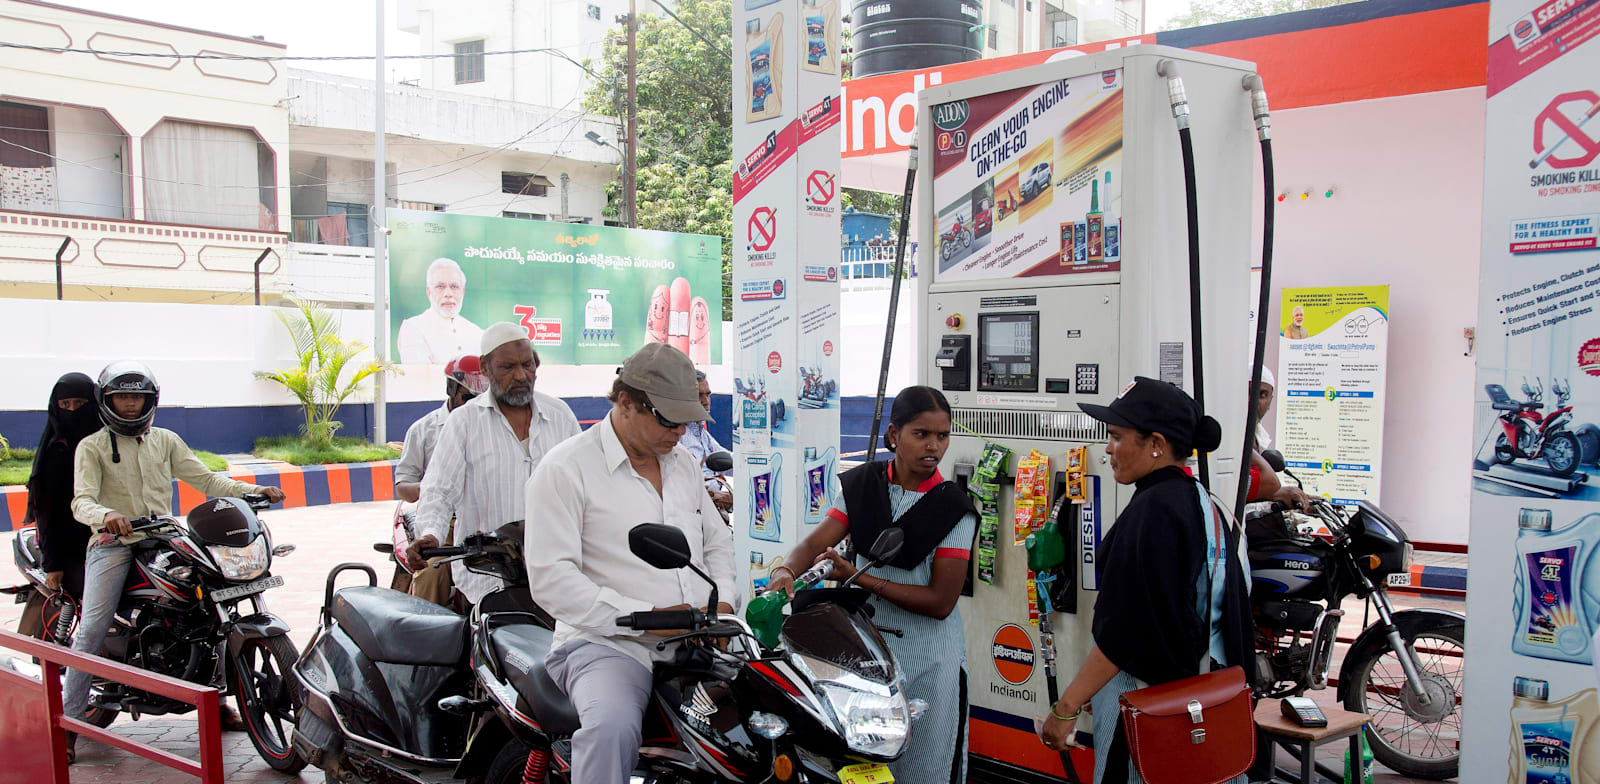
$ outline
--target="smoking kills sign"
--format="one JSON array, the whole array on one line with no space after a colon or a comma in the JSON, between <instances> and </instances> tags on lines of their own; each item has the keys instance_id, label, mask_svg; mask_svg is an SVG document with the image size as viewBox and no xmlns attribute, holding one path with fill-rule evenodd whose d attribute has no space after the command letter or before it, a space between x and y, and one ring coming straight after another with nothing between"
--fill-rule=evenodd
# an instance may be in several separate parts
<instances>
[{"instance_id":1,"label":"smoking kills sign","mask_svg":"<svg viewBox=\"0 0 1600 784\"><path fill-rule=\"evenodd\" d=\"M771 248L775 240L777 228L775 210L769 207L762 206L755 209L747 224L747 235L750 249L757 252L766 252Z\"/></svg>"}]
</instances>

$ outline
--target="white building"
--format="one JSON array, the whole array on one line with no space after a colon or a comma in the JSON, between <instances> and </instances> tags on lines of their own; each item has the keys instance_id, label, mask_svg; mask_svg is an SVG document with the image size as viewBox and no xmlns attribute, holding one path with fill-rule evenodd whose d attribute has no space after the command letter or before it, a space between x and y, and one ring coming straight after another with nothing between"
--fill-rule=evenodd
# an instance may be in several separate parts
<instances>
[{"instance_id":1,"label":"white building","mask_svg":"<svg viewBox=\"0 0 1600 784\"><path fill-rule=\"evenodd\" d=\"M285 54L282 45L24 0L0 0L0 41L37 48L0 47L0 296L55 298L59 252L63 296L75 299L111 298L187 302L249 302L257 263L265 285L281 273L289 226L287 181L289 177L287 78L271 61L212 59L229 56L271 57ZM128 54L115 55L53 50L89 48Z\"/></svg>"},{"instance_id":2,"label":"white building","mask_svg":"<svg viewBox=\"0 0 1600 784\"><path fill-rule=\"evenodd\" d=\"M985 27L983 54L985 58L1052 49L1137 35L1145 32L1142 17L1144 6L1143 0L989 0L984 3Z\"/></svg>"}]
</instances>

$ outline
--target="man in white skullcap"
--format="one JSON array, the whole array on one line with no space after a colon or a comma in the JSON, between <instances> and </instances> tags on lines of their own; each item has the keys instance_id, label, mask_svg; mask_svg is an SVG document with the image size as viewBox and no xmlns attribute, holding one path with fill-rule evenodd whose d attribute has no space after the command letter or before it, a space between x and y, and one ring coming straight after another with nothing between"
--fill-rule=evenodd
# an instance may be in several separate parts
<instances>
[{"instance_id":1,"label":"man in white skullcap","mask_svg":"<svg viewBox=\"0 0 1600 784\"><path fill-rule=\"evenodd\" d=\"M465 276L459 265L450 258L438 258L429 265L425 279L425 289L430 305L429 310L402 321L397 338L397 352L402 364L443 364L460 355L473 352L484 331L460 314L465 294Z\"/></svg>"},{"instance_id":2,"label":"man in white skullcap","mask_svg":"<svg viewBox=\"0 0 1600 784\"><path fill-rule=\"evenodd\" d=\"M1263 365L1261 371L1261 377L1253 395L1253 401L1257 411L1256 440L1255 448L1257 452L1269 449L1272 441L1272 437L1265 427L1268 412L1274 400L1275 392L1275 378L1269 367Z\"/></svg>"},{"instance_id":3,"label":"man in white skullcap","mask_svg":"<svg viewBox=\"0 0 1600 784\"><path fill-rule=\"evenodd\" d=\"M417 538L405 556L414 570L425 563L418 550L440 546L454 514L456 541L524 519L524 484L551 448L581 431L573 411L560 399L534 390L539 360L523 327L504 321L485 329L480 344L480 366L490 382L490 394L480 395L449 413L423 480L416 518ZM458 561L452 565L454 581L464 612L501 584L497 578L469 572Z\"/></svg>"}]
</instances>

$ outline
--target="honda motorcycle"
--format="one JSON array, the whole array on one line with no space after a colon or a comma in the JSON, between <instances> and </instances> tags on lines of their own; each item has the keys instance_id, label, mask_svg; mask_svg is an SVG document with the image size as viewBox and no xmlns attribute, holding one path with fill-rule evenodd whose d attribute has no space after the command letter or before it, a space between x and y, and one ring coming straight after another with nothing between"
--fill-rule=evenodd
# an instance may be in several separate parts
<instances>
[{"instance_id":1,"label":"honda motorcycle","mask_svg":"<svg viewBox=\"0 0 1600 784\"><path fill-rule=\"evenodd\" d=\"M1465 619L1459 614L1429 609L1394 610L1387 593L1388 585L1409 585L1414 550L1404 530L1376 506L1363 500L1352 512L1315 498L1307 512L1329 530L1329 539L1301 533L1288 517L1289 506L1279 503L1254 503L1245 518L1252 581L1251 602L1256 628L1256 663L1260 698L1295 696L1326 687L1345 599L1352 595L1368 603L1378 616L1350 645L1339 673L1337 695L1347 710L1372 716L1366 732L1377 761L1405 775L1433 779L1453 778L1458 772ZM1278 472L1287 473L1281 455L1270 450L1262 454Z\"/></svg>"},{"instance_id":2,"label":"honda motorcycle","mask_svg":"<svg viewBox=\"0 0 1600 784\"><path fill-rule=\"evenodd\" d=\"M242 499L218 498L207 500L181 520L171 516L150 516L129 521L133 531L146 537L131 545L134 561L102 653L103 658L186 681L209 685L234 698L248 734L261 757L275 770L292 774L306 763L290 748L288 727L292 725L297 700L285 675L299 654L287 636L289 625L267 612L262 593L285 582L270 573L271 560L294 551L292 544L273 545L268 527L254 513L272 505L265 495L245 495ZM45 586L35 529L27 529L14 538L14 558L30 584L9 589L21 600L32 591L46 596L44 639L70 646L79 608L70 596ZM142 715L184 714L195 709L190 704L98 678L92 682L85 721L105 728L123 711L136 720Z\"/></svg>"},{"instance_id":3,"label":"honda motorcycle","mask_svg":"<svg viewBox=\"0 0 1600 784\"><path fill-rule=\"evenodd\" d=\"M947 260L956 252L970 247L973 239L972 231L963 217L958 215L954 224L946 231L940 234L941 260Z\"/></svg>"},{"instance_id":4,"label":"honda motorcycle","mask_svg":"<svg viewBox=\"0 0 1600 784\"><path fill-rule=\"evenodd\" d=\"M1493 409L1499 412L1498 418L1504 431L1497 438L1494 453L1496 463L1511 464L1517 459L1534 460L1543 459L1556 476L1565 477L1573 475L1580 463L1581 451L1578 437L1567 427L1572 420L1571 386L1553 378L1551 390L1557 395L1557 408L1547 415L1543 414L1543 383L1535 378L1536 387L1530 387L1525 377L1521 388L1527 401L1513 401L1499 383L1485 385Z\"/></svg>"}]
</instances>

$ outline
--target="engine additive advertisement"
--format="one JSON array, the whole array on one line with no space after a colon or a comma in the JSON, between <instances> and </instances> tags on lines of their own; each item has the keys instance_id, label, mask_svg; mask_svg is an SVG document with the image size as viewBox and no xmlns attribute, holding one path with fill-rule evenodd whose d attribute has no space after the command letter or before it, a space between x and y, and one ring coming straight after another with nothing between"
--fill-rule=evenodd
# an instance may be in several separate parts
<instances>
[{"instance_id":1,"label":"engine additive advertisement","mask_svg":"<svg viewBox=\"0 0 1600 784\"><path fill-rule=\"evenodd\" d=\"M733 320L737 346L731 347L733 370L735 540L746 598L765 586L767 578L811 527L821 523L837 492L839 438L840 240L839 124L841 117L837 5L829 0L735 0L734 33Z\"/></svg>"},{"instance_id":2,"label":"engine additive advertisement","mask_svg":"<svg viewBox=\"0 0 1600 784\"><path fill-rule=\"evenodd\" d=\"M937 211L936 250L938 279L945 281L996 279L1120 270L1121 261L1121 166L1123 143L1123 94L1120 69L934 106L934 201Z\"/></svg>"},{"instance_id":3,"label":"engine additive advertisement","mask_svg":"<svg viewBox=\"0 0 1600 784\"><path fill-rule=\"evenodd\" d=\"M388 210L391 358L401 364L443 364L463 354L478 355L482 329L503 320L523 325L545 364L617 364L647 342L670 343L702 366L721 362L721 241L719 237L589 225L392 209Z\"/></svg>"},{"instance_id":4,"label":"engine additive advertisement","mask_svg":"<svg viewBox=\"0 0 1600 784\"><path fill-rule=\"evenodd\" d=\"M1600 216L1600 68L1600 3L1563 0L1491 0L1489 14L1486 139L1470 533L1466 690L1471 699L1460 744L1461 768L1477 781L1600 783L1600 703L1596 689L1595 633L1600 621L1600 466L1600 250L1596 250L1596 226Z\"/></svg>"},{"instance_id":5,"label":"engine additive advertisement","mask_svg":"<svg viewBox=\"0 0 1600 784\"><path fill-rule=\"evenodd\" d=\"M1306 491L1341 505L1354 505L1363 500L1378 504L1381 471L1388 333L1388 286L1283 288L1277 388L1278 431L1276 444L1290 469L1304 482Z\"/></svg>"}]
</instances>

